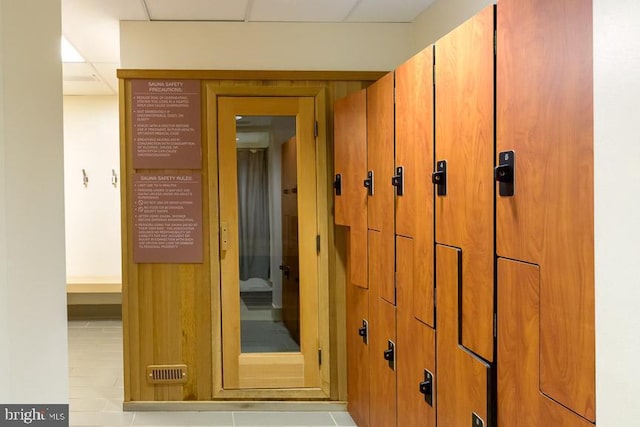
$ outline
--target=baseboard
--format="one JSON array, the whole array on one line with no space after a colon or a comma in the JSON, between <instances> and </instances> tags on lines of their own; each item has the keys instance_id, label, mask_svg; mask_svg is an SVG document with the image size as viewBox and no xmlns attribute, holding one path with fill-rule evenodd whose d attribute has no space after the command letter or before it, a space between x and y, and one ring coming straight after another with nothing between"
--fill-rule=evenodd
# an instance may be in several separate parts
<instances>
[{"instance_id":1,"label":"baseboard","mask_svg":"<svg viewBox=\"0 0 640 427\"><path fill-rule=\"evenodd\" d=\"M256 411L265 412L269 411L302 412L347 412L347 402L341 401L206 401L150 402L147 401L143 402L123 402L123 411L137 411L141 412L148 411L223 411L227 412L232 411L236 412L243 411Z\"/></svg>"},{"instance_id":2,"label":"baseboard","mask_svg":"<svg viewBox=\"0 0 640 427\"><path fill-rule=\"evenodd\" d=\"M68 305L67 310L68 320L122 320L122 306L119 304L77 304L75 305Z\"/></svg>"}]
</instances>

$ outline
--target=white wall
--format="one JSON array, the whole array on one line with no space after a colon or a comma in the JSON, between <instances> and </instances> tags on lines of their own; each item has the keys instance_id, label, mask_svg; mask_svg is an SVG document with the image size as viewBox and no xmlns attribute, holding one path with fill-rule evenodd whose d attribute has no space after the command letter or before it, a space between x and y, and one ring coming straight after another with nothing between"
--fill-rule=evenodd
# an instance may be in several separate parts
<instances>
[{"instance_id":1,"label":"white wall","mask_svg":"<svg viewBox=\"0 0 640 427\"><path fill-rule=\"evenodd\" d=\"M0 403L64 403L68 401L68 379L65 274L62 109L62 79L59 53L61 2L54 1L38 2L37 6L31 1L0 0L0 115L0 164L0 300L0 337L2 343L0 360L8 365L0 369Z\"/></svg>"},{"instance_id":2,"label":"white wall","mask_svg":"<svg viewBox=\"0 0 640 427\"><path fill-rule=\"evenodd\" d=\"M155 22L127 21L121 23L121 68L271 70L390 70L410 57L413 45L411 24L373 24L283 23Z\"/></svg>"},{"instance_id":3,"label":"white wall","mask_svg":"<svg viewBox=\"0 0 640 427\"><path fill-rule=\"evenodd\" d=\"M637 426L640 418L640 405L636 402L640 392L640 273L637 268L640 252L640 132L638 126L640 122L640 28L640 3L636 0L593 0L594 10L595 194L596 317L596 345L597 421L599 427Z\"/></svg>"},{"instance_id":4,"label":"white wall","mask_svg":"<svg viewBox=\"0 0 640 427\"><path fill-rule=\"evenodd\" d=\"M436 42L439 39L486 7L491 4L496 4L495 0L437 0L414 20L412 29L414 44L412 54L419 52L425 47Z\"/></svg>"},{"instance_id":5,"label":"white wall","mask_svg":"<svg viewBox=\"0 0 640 427\"><path fill-rule=\"evenodd\" d=\"M6 219L6 180L5 141L4 128L5 130L4 87L4 50L5 36L2 25L4 18L3 14L4 4L0 1L0 342L8 344L10 337L9 331L8 302L7 250ZM9 357L9 352L0 351L0 380L3 384L10 376ZM0 387L0 401L4 401L6 396Z\"/></svg>"},{"instance_id":6,"label":"white wall","mask_svg":"<svg viewBox=\"0 0 640 427\"><path fill-rule=\"evenodd\" d=\"M67 248L66 253L68 282L121 282L121 254L119 156L119 129L118 100L117 96L65 96L64 101L64 129L66 232ZM111 184L112 168L116 171L118 178L117 188ZM85 188L82 179L82 169L85 169L90 180Z\"/></svg>"}]
</instances>

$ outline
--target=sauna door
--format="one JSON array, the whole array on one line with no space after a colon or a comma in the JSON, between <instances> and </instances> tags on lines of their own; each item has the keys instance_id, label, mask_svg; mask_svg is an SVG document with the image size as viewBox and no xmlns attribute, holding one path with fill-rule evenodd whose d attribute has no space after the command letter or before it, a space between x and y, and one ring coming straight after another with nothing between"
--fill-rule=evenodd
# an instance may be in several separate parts
<instances>
[{"instance_id":1,"label":"sauna door","mask_svg":"<svg viewBox=\"0 0 640 427\"><path fill-rule=\"evenodd\" d=\"M228 97L220 96L218 100L219 211L222 315L222 333L223 389L319 388L321 384L318 351L318 280L316 168L314 126L314 97Z\"/></svg>"}]
</instances>

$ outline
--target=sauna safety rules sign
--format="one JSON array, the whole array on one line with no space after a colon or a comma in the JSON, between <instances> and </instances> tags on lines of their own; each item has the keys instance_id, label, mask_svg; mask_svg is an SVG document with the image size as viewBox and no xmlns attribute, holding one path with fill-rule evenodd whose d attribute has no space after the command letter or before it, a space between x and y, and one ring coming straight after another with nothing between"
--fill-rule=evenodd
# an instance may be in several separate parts
<instances>
[{"instance_id":1,"label":"sauna safety rules sign","mask_svg":"<svg viewBox=\"0 0 640 427\"><path fill-rule=\"evenodd\" d=\"M133 258L135 263L203 263L202 192L202 177L200 173L192 174L167 174L135 173L134 177L133 218Z\"/></svg>"},{"instance_id":2,"label":"sauna safety rules sign","mask_svg":"<svg viewBox=\"0 0 640 427\"><path fill-rule=\"evenodd\" d=\"M131 114L133 149L133 166L137 169L201 169L201 135L200 82L196 80L131 80Z\"/></svg>"}]
</instances>

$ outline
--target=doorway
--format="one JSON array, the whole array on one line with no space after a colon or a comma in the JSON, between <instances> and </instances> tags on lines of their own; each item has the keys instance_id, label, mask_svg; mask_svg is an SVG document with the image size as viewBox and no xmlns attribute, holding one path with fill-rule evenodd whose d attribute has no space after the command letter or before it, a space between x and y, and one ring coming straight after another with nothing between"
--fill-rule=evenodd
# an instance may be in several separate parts
<instances>
[{"instance_id":1,"label":"doorway","mask_svg":"<svg viewBox=\"0 0 640 427\"><path fill-rule=\"evenodd\" d=\"M311 97L263 97L219 96L217 102L221 304L222 386L224 390L321 388L321 369L319 327L319 270L316 155L314 128L315 124L315 99Z\"/></svg>"}]
</instances>

